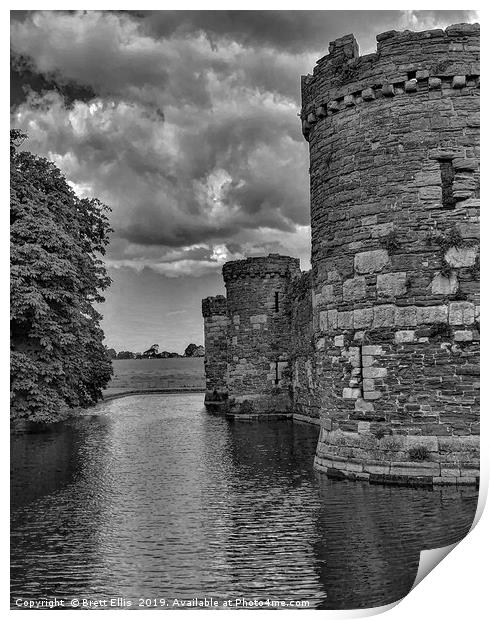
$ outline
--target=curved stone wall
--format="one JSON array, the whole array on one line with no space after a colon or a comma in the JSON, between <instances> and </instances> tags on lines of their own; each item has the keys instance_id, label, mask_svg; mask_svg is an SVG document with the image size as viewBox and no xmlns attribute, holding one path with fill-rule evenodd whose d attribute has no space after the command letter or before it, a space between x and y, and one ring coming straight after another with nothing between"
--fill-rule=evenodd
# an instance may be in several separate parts
<instances>
[{"instance_id":1,"label":"curved stone wall","mask_svg":"<svg viewBox=\"0 0 490 620\"><path fill-rule=\"evenodd\" d=\"M230 398L235 400L231 404L232 411L246 415L264 414L291 415L288 368L290 355L289 312L286 296L289 281L300 274L298 259L272 254L266 257L260 257L226 263L223 268L223 275L226 287L229 324L228 353L228 387Z\"/></svg>"},{"instance_id":2,"label":"curved stone wall","mask_svg":"<svg viewBox=\"0 0 490 620\"><path fill-rule=\"evenodd\" d=\"M479 269L479 26L462 24L443 30L379 34L377 52L359 58L357 44L351 34L330 44L329 55L319 61L312 75L302 78L302 130L310 145L313 313L317 394L320 400L322 429L315 464L330 474L388 481L474 482L478 475Z\"/></svg>"},{"instance_id":3,"label":"curved stone wall","mask_svg":"<svg viewBox=\"0 0 490 620\"><path fill-rule=\"evenodd\" d=\"M228 398L227 371L228 327L227 304L225 296L220 295L213 297L208 297L202 300L202 313L204 320L204 335L205 351L204 366L206 381L205 405L218 407Z\"/></svg>"}]
</instances>

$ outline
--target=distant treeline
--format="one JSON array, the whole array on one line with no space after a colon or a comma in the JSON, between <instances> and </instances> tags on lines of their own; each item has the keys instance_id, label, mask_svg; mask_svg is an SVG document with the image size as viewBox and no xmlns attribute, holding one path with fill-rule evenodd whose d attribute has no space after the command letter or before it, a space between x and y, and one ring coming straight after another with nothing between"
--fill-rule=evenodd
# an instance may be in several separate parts
<instances>
[{"instance_id":1,"label":"distant treeline","mask_svg":"<svg viewBox=\"0 0 490 620\"><path fill-rule=\"evenodd\" d=\"M163 351L159 353L159 345L157 344L152 345L149 349L143 352L119 351L118 353L114 348L107 349L107 353L110 359L154 359L171 358L194 357L204 357L205 351L203 346L192 343L185 348L184 355L182 355L176 352Z\"/></svg>"}]
</instances>

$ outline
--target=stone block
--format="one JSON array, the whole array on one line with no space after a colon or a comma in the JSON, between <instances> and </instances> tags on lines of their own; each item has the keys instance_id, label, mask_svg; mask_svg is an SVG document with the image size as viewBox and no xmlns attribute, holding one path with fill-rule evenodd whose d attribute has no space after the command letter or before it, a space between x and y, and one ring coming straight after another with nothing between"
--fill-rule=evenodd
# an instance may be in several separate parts
<instances>
[{"instance_id":1,"label":"stone block","mask_svg":"<svg viewBox=\"0 0 490 620\"><path fill-rule=\"evenodd\" d=\"M353 311L338 312L338 318L337 323L338 329L352 329L354 326L354 315Z\"/></svg>"},{"instance_id":2,"label":"stone block","mask_svg":"<svg viewBox=\"0 0 490 620\"><path fill-rule=\"evenodd\" d=\"M267 315L263 314L259 315L254 315L250 316L250 321L252 324L257 323L266 323L267 321Z\"/></svg>"},{"instance_id":3,"label":"stone block","mask_svg":"<svg viewBox=\"0 0 490 620\"><path fill-rule=\"evenodd\" d=\"M421 200L428 200L441 202L442 198L442 188L435 186L428 186L419 188L419 196Z\"/></svg>"},{"instance_id":4,"label":"stone block","mask_svg":"<svg viewBox=\"0 0 490 620\"><path fill-rule=\"evenodd\" d=\"M430 91L431 90L436 90L441 89L442 81L440 78L434 77L430 77L428 82Z\"/></svg>"},{"instance_id":5,"label":"stone block","mask_svg":"<svg viewBox=\"0 0 490 620\"><path fill-rule=\"evenodd\" d=\"M363 398L368 401L372 400L376 400L382 397L382 393L379 391L369 391L371 392L364 391Z\"/></svg>"},{"instance_id":6,"label":"stone block","mask_svg":"<svg viewBox=\"0 0 490 620\"><path fill-rule=\"evenodd\" d=\"M451 247L446 252L444 257L446 262L453 268L469 267L474 266L478 252L478 247L460 247L462 248Z\"/></svg>"},{"instance_id":7,"label":"stone block","mask_svg":"<svg viewBox=\"0 0 490 620\"><path fill-rule=\"evenodd\" d=\"M464 75L457 75L453 77L452 84L452 88L459 89L464 88L466 85L466 76Z\"/></svg>"},{"instance_id":8,"label":"stone block","mask_svg":"<svg viewBox=\"0 0 490 620\"><path fill-rule=\"evenodd\" d=\"M414 306L407 306L403 307L395 307L395 325L402 327L409 327L417 325L417 308Z\"/></svg>"},{"instance_id":9,"label":"stone block","mask_svg":"<svg viewBox=\"0 0 490 620\"><path fill-rule=\"evenodd\" d=\"M366 421L359 421L358 424L358 433L363 434L369 433L370 431L370 422Z\"/></svg>"},{"instance_id":10,"label":"stone block","mask_svg":"<svg viewBox=\"0 0 490 620\"><path fill-rule=\"evenodd\" d=\"M378 378L382 378L387 376L387 368L371 367L369 368L364 369L363 374L363 378L370 379Z\"/></svg>"},{"instance_id":11,"label":"stone block","mask_svg":"<svg viewBox=\"0 0 490 620\"><path fill-rule=\"evenodd\" d=\"M449 305L449 323L452 325L469 325L474 323L474 304L470 302L451 302Z\"/></svg>"},{"instance_id":12,"label":"stone block","mask_svg":"<svg viewBox=\"0 0 490 620\"><path fill-rule=\"evenodd\" d=\"M364 299L366 295L366 281L364 277L355 277L345 281L343 285L343 301L354 301Z\"/></svg>"},{"instance_id":13,"label":"stone block","mask_svg":"<svg viewBox=\"0 0 490 620\"><path fill-rule=\"evenodd\" d=\"M377 276L377 280L376 287L378 296L388 298L404 295L406 292L406 272L398 272L396 273L391 273L381 274Z\"/></svg>"},{"instance_id":14,"label":"stone block","mask_svg":"<svg viewBox=\"0 0 490 620\"><path fill-rule=\"evenodd\" d=\"M365 308L359 309L354 310L353 315L353 327L356 328L370 327L372 323L373 319L373 308Z\"/></svg>"},{"instance_id":15,"label":"stone block","mask_svg":"<svg viewBox=\"0 0 490 620\"><path fill-rule=\"evenodd\" d=\"M375 391L375 384L374 379L367 379L363 377L363 387L364 391Z\"/></svg>"},{"instance_id":16,"label":"stone block","mask_svg":"<svg viewBox=\"0 0 490 620\"><path fill-rule=\"evenodd\" d=\"M372 88L365 88L364 90L363 88L361 95L363 99L363 100L367 101L374 100L375 96L374 92Z\"/></svg>"},{"instance_id":17,"label":"stone block","mask_svg":"<svg viewBox=\"0 0 490 620\"><path fill-rule=\"evenodd\" d=\"M417 79L411 79L406 81L405 82L405 92L409 92L408 93L417 91Z\"/></svg>"},{"instance_id":18,"label":"stone block","mask_svg":"<svg viewBox=\"0 0 490 620\"><path fill-rule=\"evenodd\" d=\"M316 116L319 118L324 118L327 114L327 113L324 106L318 106L315 111Z\"/></svg>"},{"instance_id":19,"label":"stone block","mask_svg":"<svg viewBox=\"0 0 490 620\"><path fill-rule=\"evenodd\" d=\"M451 272L449 278L439 272L433 277L431 284L431 288L432 294L450 295L456 293L458 289L458 279L455 272Z\"/></svg>"},{"instance_id":20,"label":"stone block","mask_svg":"<svg viewBox=\"0 0 490 620\"><path fill-rule=\"evenodd\" d=\"M416 73L416 79L419 80L424 80L429 78L429 71L427 70L417 70Z\"/></svg>"},{"instance_id":21,"label":"stone block","mask_svg":"<svg viewBox=\"0 0 490 620\"><path fill-rule=\"evenodd\" d=\"M351 107L355 105L355 100L353 95L349 94L344 96L344 103L346 107Z\"/></svg>"},{"instance_id":22,"label":"stone block","mask_svg":"<svg viewBox=\"0 0 490 620\"><path fill-rule=\"evenodd\" d=\"M380 305L374 307L374 312L372 324L372 328L386 327L390 327L394 325L395 321L395 306L388 304L386 305Z\"/></svg>"},{"instance_id":23,"label":"stone block","mask_svg":"<svg viewBox=\"0 0 490 620\"><path fill-rule=\"evenodd\" d=\"M414 341L415 337L415 331L411 330L400 330L395 333L395 343L399 344L402 343L409 343Z\"/></svg>"},{"instance_id":24,"label":"stone block","mask_svg":"<svg viewBox=\"0 0 490 620\"><path fill-rule=\"evenodd\" d=\"M382 92L383 96L387 97L391 97L395 95L394 86L391 84L384 84L382 87Z\"/></svg>"},{"instance_id":25,"label":"stone block","mask_svg":"<svg viewBox=\"0 0 490 620\"><path fill-rule=\"evenodd\" d=\"M328 101L327 107L328 111L332 113L339 111L340 107L338 102L334 100L333 100L329 102Z\"/></svg>"},{"instance_id":26,"label":"stone block","mask_svg":"<svg viewBox=\"0 0 490 620\"><path fill-rule=\"evenodd\" d=\"M347 399L358 399L361 395L361 390L358 388L343 388L342 398Z\"/></svg>"},{"instance_id":27,"label":"stone block","mask_svg":"<svg viewBox=\"0 0 490 620\"><path fill-rule=\"evenodd\" d=\"M355 405L355 410L357 411L366 412L370 412L374 411L374 405L371 403L361 398L360 398L356 400ZM363 422L363 424L370 424L367 422ZM358 432L362 432L358 428ZM358 423L361 424L361 422ZM367 432L369 431L364 431Z\"/></svg>"},{"instance_id":28,"label":"stone block","mask_svg":"<svg viewBox=\"0 0 490 620\"><path fill-rule=\"evenodd\" d=\"M364 274L374 273L381 270L391 263L389 257L387 250L383 249L373 250L359 253L354 256L354 266L357 273Z\"/></svg>"},{"instance_id":29,"label":"stone block","mask_svg":"<svg viewBox=\"0 0 490 620\"><path fill-rule=\"evenodd\" d=\"M334 336L334 346L339 347L344 347L344 335Z\"/></svg>"},{"instance_id":30,"label":"stone block","mask_svg":"<svg viewBox=\"0 0 490 620\"><path fill-rule=\"evenodd\" d=\"M365 345L362 347L362 351L363 355L380 355L384 353L382 346L378 345Z\"/></svg>"},{"instance_id":31,"label":"stone block","mask_svg":"<svg viewBox=\"0 0 490 620\"><path fill-rule=\"evenodd\" d=\"M434 306L417 307L417 324L423 324L446 323L448 319L448 310L447 306L443 305Z\"/></svg>"},{"instance_id":32,"label":"stone block","mask_svg":"<svg viewBox=\"0 0 490 620\"><path fill-rule=\"evenodd\" d=\"M454 333L454 340L458 342L471 341L473 340L473 335L472 331L466 330L456 330Z\"/></svg>"}]
</instances>

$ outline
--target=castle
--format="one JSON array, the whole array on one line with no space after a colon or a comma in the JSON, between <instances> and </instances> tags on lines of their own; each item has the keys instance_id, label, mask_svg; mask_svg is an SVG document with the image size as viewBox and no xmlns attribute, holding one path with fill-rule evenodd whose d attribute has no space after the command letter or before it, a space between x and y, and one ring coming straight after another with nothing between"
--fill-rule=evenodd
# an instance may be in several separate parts
<instances>
[{"instance_id":1,"label":"castle","mask_svg":"<svg viewBox=\"0 0 490 620\"><path fill-rule=\"evenodd\" d=\"M314 465L329 476L399 484L476 484L479 478L479 28L478 24L457 24L444 30L389 32L378 35L377 52L360 57L356 40L351 34L331 42L328 55L318 61L312 75L302 76L302 130L310 149L312 264L311 272L301 273L298 259L276 255L229 262L222 267L227 296L207 297L202 303L205 331L206 405L232 416L284 416L319 424L320 432Z\"/></svg>"}]
</instances>

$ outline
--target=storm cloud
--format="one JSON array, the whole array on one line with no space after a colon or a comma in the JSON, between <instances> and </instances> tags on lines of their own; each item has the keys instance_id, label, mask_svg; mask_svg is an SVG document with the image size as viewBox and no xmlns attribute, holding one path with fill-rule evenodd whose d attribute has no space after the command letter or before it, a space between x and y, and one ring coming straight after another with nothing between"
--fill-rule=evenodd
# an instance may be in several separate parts
<instances>
[{"instance_id":1,"label":"storm cloud","mask_svg":"<svg viewBox=\"0 0 490 620\"><path fill-rule=\"evenodd\" d=\"M300 256L305 269L309 259L309 203L308 150L299 128L300 75L310 71L318 58L328 52L328 41L353 31L364 53L374 49L376 33L390 29L444 27L451 23L476 20L474 13L463 11L344 11L235 11L83 12L12 12L11 33L12 67L11 125L28 133L27 148L56 162L79 195L97 196L112 208L113 237L106 261L111 269L132 270L134 277L151 269L156 276L174 279L216 274L225 260L275 251Z\"/></svg>"}]
</instances>

